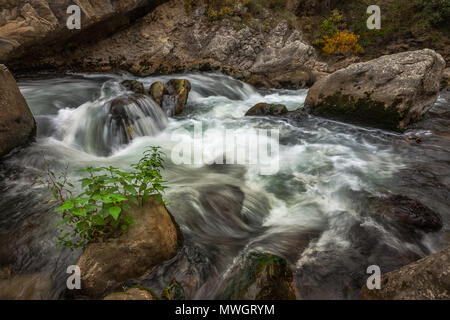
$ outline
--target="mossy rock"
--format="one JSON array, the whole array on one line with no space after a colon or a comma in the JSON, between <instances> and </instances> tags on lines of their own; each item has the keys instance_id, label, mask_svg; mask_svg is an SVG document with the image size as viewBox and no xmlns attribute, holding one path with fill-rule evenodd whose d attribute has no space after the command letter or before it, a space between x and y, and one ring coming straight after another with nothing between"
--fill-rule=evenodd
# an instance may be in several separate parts
<instances>
[{"instance_id":1,"label":"mossy rock","mask_svg":"<svg viewBox=\"0 0 450 320\"><path fill-rule=\"evenodd\" d=\"M293 275L285 259L275 255L262 253L251 253L245 260L242 266L235 268L232 272L231 280L228 283L222 293L218 295L217 299L224 300L295 300L297 295Z\"/></svg>"},{"instance_id":2,"label":"mossy rock","mask_svg":"<svg viewBox=\"0 0 450 320\"><path fill-rule=\"evenodd\" d=\"M312 111L312 115L320 116L341 121L357 124L362 124L383 129L397 131L403 131L404 129L399 126L404 116L396 109L396 105L402 101L398 100L394 101L393 105L387 106L382 102L372 100L368 97L360 98L342 94L338 92L329 96L328 96L319 103Z\"/></svg>"}]
</instances>

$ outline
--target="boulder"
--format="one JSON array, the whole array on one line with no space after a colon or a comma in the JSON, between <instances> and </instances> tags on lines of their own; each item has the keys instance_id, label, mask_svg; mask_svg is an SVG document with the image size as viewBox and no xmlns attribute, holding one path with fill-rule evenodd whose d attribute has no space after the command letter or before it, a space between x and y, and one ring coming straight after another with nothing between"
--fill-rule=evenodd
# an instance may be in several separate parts
<instances>
[{"instance_id":1,"label":"boulder","mask_svg":"<svg viewBox=\"0 0 450 320\"><path fill-rule=\"evenodd\" d=\"M189 93L191 89L191 85L188 80L180 79L173 79L168 81L166 85L167 94L163 94L161 107L168 116L172 116L180 114L184 109L186 105L188 98Z\"/></svg>"},{"instance_id":2,"label":"boulder","mask_svg":"<svg viewBox=\"0 0 450 320\"><path fill-rule=\"evenodd\" d=\"M125 80L120 84L123 86L128 90L133 92L137 94L145 94L147 93L145 89L143 84L139 81L135 80Z\"/></svg>"},{"instance_id":3,"label":"boulder","mask_svg":"<svg viewBox=\"0 0 450 320\"><path fill-rule=\"evenodd\" d=\"M19 89L15 80L9 71L4 65L0 65L0 157L6 154L14 148L22 145L30 141L35 136L36 126L34 118L26 102Z\"/></svg>"},{"instance_id":4,"label":"boulder","mask_svg":"<svg viewBox=\"0 0 450 320\"><path fill-rule=\"evenodd\" d=\"M279 104L258 103L246 112L245 116L277 116L285 114L289 113L288 112L288 110L285 105Z\"/></svg>"},{"instance_id":5,"label":"boulder","mask_svg":"<svg viewBox=\"0 0 450 320\"><path fill-rule=\"evenodd\" d=\"M222 293L217 298L221 300L295 300L298 295L292 272L284 259L275 255L262 253L251 253L243 262L241 265L237 265L231 272L231 279L226 282L226 286Z\"/></svg>"},{"instance_id":6,"label":"boulder","mask_svg":"<svg viewBox=\"0 0 450 320\"><path fill-rule=\"evenodd\" d=\"M89 243L76 264L81 268L82 289L74 294L98 298L108 291L116 289L126 280L144 275L154 267L175 256L182 244L182 236L179 228L171 215L162 203L152 198L142 207L131 204L132 208L127 214L133 217L136 224L117 237L108 239L104 242Z\"/></svg>"},{"instance_id":7,"label":"boulder","mask_svg":"<svg viewBox=\"0 0 450 320\"><path fill-rule=\"evenodd\" d=\"M149 291L142 289L136 288L132 288L124 292L116 293L111 294L105 297L104 300L154 300L153 296L152 295Z\"/></svg>"},{"instance_id":8,"label":"boulder","mask_svg":"<svg viewBox=\"0 0 450 320\"><path fill-rule=\"evenodd\" d=\"M154 82L151 86L149 92L150 96L152 96L156 103L158 103L161 107L163 96L166 94L168 94L168 92L163 83L158 81L159 82Z\"/></svg>"},{"instance_id":9,"label":"boulder","mask_svg":"<svg viewBox=\"0 0 450 320\"><path fill-rule=\"evenodd\" d=\"M312 114L346 122L366 125L383 129L398 131L404 131L408 125L417 121L432 107L437 98L445 62L441 56L434 51L428 49L383 56L368 62L352 64L348 67L337 71L319 80L311 87L306 98L305 105Z\"/></svg>"},{"instance_id":10,"label":"boulder","mask_svg":"<svg viewBox=\"0 0 450 320\"><path fill-rule=\"evenodd\" d=\"M397 270L382 275L381 282L381 289L377 289L369 290L365 285L360 292L360 298L364 300L421 300L450 299L450 245L444 250L407 265Z\"/></svg>"}]
</instances>

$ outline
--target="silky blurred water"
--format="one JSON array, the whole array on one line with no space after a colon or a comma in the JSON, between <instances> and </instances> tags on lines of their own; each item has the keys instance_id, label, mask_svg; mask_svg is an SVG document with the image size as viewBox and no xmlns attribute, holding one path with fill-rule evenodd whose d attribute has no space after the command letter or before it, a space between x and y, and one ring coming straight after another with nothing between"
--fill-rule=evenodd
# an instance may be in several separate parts
<instances>
[{"instance_id":1,"label":"silky blurred water","mask_svg":"<svg viewBox=\"0 0 450 320\"><path fill-rule=\"evenodd\" d=\"M259 90L232 78L219 74L191 74L138 78L147 88L155 81L167 81L173 78L187 79L193 84L188 103L182 114L174 118L168 118L157 109L150 98L131 103L127 108L134 134L116 133L107 110L113 100L128 93L118 84L125 79L135 79L127 74L72 74L19 80L19 85L37 120L38 134L37 141L25 148L14 152L1 163L0 240L5 242L15 258L10 261L2 261L1 265L12 265L15 272L22 274L37 272L52 274L54 282L52 298L61 298L64 292L67 266L75 264L80 252L55 247L57 235L54 226L59 219L52 209L41 203L50 197L41 186L31 186L31 179L43 169L44 157L56 171L69 163L70 177L75 181L81 177L75 170L89 166L111 165L126 169L139 160L148 145L160 145L167 156L164 177L168 182L167 204L185 236L185 245L179 255L136 282L156 289L164 287L174 277L184 285L189 299L214 299L227 279L227 271L253 250L274 253L286 258L294 272L297 284L303 299L329 298L336 299L355 298L368 276L365 271L369 265L378 264L385 273L442 248L448 241L450 198L450 128L450 104L441 97L425 120L404 135L311 117L295 122L266 117L243 117L246 111L258 102L285 104L290 111L302 107L308 90ZM262 175L253 165L175 165L171 161L170 155L177 142L172 139L173 132L186 132L185 141L207 153L220 143L224 129L238 130L244 139L255 133L254 129L278 129L280 133L279 170L275 175ZM387 192L401 194L419 200L442 216L445 228L440 232L409 237L377 222L364 212L364 197ZM210 131L201 145L195 143L192 133L196 125ZM421 137L421 144L408 143L406 137ZM212 153L211 159L222 155Z\"/></svg>"}]
</instances>

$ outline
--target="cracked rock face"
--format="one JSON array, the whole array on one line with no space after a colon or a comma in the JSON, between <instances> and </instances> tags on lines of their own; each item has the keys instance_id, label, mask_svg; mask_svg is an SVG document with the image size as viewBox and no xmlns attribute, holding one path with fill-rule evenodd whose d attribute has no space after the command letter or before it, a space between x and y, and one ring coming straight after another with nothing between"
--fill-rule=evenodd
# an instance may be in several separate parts
<instances>
[{"instance_id":1,"label":"cracked rock face","mask_svg":"<svg viewBox=\"0 0 450 320\"><path fill-rule=\"evenodd\" d=\"M168 74L196 70L221 70L231 75L255 85L267 87L303 87L314 82L315 73L314 68L317 62L314 49L303 41L301 33L289 26L287 22L281 21L271 30L266 31L252 28L244 24L227 19L211 22L205 14L205 8L201 6L189 13L186 12L183 0L172 0L159 6L145 16L128 27L99 41L84 44L76 48L67 49L60 55L54 55L39 62L43 65L65 68L102 70L110 68L117 68L127 70L139 76L146 76L156 73Z\"/></svg>"},{"instance_id":2,"label":"cracked rock face","mask_svg":"<svg viewBox=\"0 0 450 320\"><path fill-rule=\"evenodd\" d=\"M367 62L354 64L346 68L337 71L317 81L308 93L305 105L313 114L338 120L391 130L402 131L410 124L420 120L425 113L430 109L436 100L439 92L440 82L445 63L442 57L434 51L429 49L425 49L384 56Z\"/></svg>"},{"instance_id":3,"label":"cracked rock face","mask_svg":"<svg viewBox=\"0 0 450 320\"><path fill-rule=\"evenodd\" d=\"M64 41L77 34L89 30L90 27L115 17L118 26L124 21L120 19L135 9L143 9L153 4L161 3L164 1L140 0L104 0L100 1L80 0L0 0L0 62L6 62L12 59L19 57L32 47L37 45L42 46L47 43L46 49L49 50L54 42L59 42ZM66 13L69 6L74 4L79 6L81 10L81 20L82 28L80 31L70 30L66 27L67 20L70 15ZM108 24L109 29L114 30L115 24Z\"/></svg>"}]
</instances>

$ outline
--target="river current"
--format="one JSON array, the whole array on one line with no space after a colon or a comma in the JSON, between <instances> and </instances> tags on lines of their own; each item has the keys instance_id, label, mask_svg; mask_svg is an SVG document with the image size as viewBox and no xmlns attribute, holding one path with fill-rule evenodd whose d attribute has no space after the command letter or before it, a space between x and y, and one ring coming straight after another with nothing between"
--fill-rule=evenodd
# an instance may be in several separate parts
<instances>
[{"instance_id":1,"label":"river current","mask_svg":"<svg viewBox=\"0 0 450 320\"><path fill-rule=\"evenodd\" d=\"M55 226L59 217L47 203L50 194L41 186L31 184L32 178L42 170L46 160L55 171L69 165L70 178L75 181L81 177L77 170L89 166L115 166L125 169L139 160L147 145L160 145L167 156L164 177L169 187L165 195L168 208L180 226L185 239L184 247L177 256L140 279L130 280L130 284L139 283L158 291L175 278L183 284L188 299L214 299L228 279L228 272L233 265L241 263L248 253L255 250L279 255L287 259L303 299L345 299L356 298L367 277L367 266L378 265L384 274L440 249L449 241L450 204L450 103L443 93L424 120L403 134L356 126L314 117L293 121L267 117L244 117L245 112L258 102L285 104L290 111L302 107L308 90L259 90L225 75L210 73L138 78L147 87L155 81L167 81L173 78L189 79L192 87L187 106L181 115L168 118L150 98L143 98L126 106L131 131L125 132L111 121L108 109L113 99L126 93L120 82L134 77L127 74L91 74L45 75L19 80L19 86L37 120L37 140L27 147L13 152L0 164L0 242L14 252L13 261L1 261L0 265L12 264L15 273L26 274L39 272L52 275L53 283L51 298L62 298L66 285L66 267L77 262L80 252L54 246L58 240ZM279 133L278 171L274 174L263 175L253 165L237 164L173 164L170 156L177 143L172 139L174 132L185 132L184 142L207 153L220 143L224 129L237 131L244 137L255 134L255 129L277 129ZM441 215L445 227L437 233L419 233L413 236L398 232L374 219L365 210L365 198L389 192L403 195L419 201ZM192 131L199 125L209 130L201 145L194 144ZM212 153L212 159L222 155Z\"/></svg>"}]
</instances>

